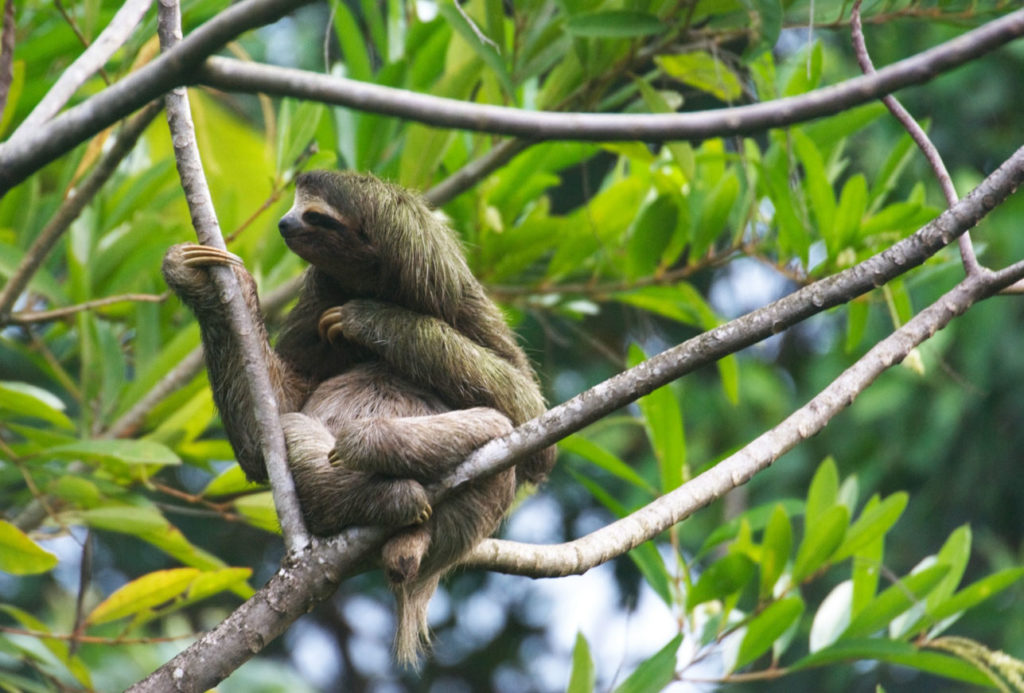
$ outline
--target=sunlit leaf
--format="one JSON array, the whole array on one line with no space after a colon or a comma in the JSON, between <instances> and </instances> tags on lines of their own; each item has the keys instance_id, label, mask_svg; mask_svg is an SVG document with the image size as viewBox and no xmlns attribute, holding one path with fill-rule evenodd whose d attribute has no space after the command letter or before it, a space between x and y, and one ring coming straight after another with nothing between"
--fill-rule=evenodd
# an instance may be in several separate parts
<instances>
[{"instance_id":1,"label":"sunlit leaf","mask_svg":"<svg viewBox=\"0 0 1024 693\"><path fill-rule=\"evenodd\" d=\"M150 573L130 582L117 590L95 607L86 619L88 623L99 624L138 614L179 596L184 593L201 572L192 568L177 568Z\"/></svg>"},{"instance_id":2,"label":"sunlit leaf","mask_svg":"<svg viewBox=\"0 0 1024 693\"><path fill-rule=\"evenodd\" d=\"M25 575L45 572L53 568L58 562L57 556L40 547L18 528L9 522L0 519L0 571L16 575Z\"/></svg>"},{"instance_id":3,"label":"sunlit leaf","mask_svg":"<svg viewBox=\"0 0 1024 693\"><path fill-rule=\"evenodd\" d=\"M729 102L739 98L742 93L742 86L738 78L726 64L711 54L701 51L694 51L686 53L656 56L655 61L668 75L679 81L707 92L723 101Z\"/></svg>"},{"instance_id":4,"label":"sunlit leaf","mask_svg":"<svg viewBox=\"0 0 1024 693\"><path fill-rule=\"evenodd\" d=\"M177 465L181 463L180 458L164 445L150 440L130 440L126 439L106 440L92 439L79 441L51 448L47 453L56 457L68 459L79 459L95 463L116 462L132 465L144 464L167 465Z\"/></svg>"}]
</instances>

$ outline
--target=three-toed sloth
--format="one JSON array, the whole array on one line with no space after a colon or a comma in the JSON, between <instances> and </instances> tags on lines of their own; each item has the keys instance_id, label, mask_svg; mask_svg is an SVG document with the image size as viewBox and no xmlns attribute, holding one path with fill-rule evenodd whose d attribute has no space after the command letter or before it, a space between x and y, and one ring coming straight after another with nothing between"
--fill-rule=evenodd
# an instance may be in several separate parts
<instances>
[{"instance_id":1,"label":"three-toed sloth","mask_svg":"<svg viewBox=\"0 0 1024 693\"><path fill-rule=\"evenodd\" d=\"M254 322L261 331L286 438L289 462L306 522L312 532L327 536L353 524L402 527L383 547L382 563L398 601L397 659L414 664L427 640L426 609L442 574L496 527L512 501L517 484L542 481L555 461L552 447L520 460L513 469L461 486L432 509L423 486L441 478L478 446L545 411L535 374L500 313L469 270L455 236L415 193L367 175L315 171L297 178L294 205L278 224L287 246L310 264L299 300L286 319L274 350L267 341L254 281L234 254L187 243L170 248L162 270L169 286L196 314L201 330L210 382L226 433L247 476L256 481L267 477L243 370L243 355L227 325L225 307L207 271L210 265L231 265L238 277Z\"/></svg>"}]
</instances>

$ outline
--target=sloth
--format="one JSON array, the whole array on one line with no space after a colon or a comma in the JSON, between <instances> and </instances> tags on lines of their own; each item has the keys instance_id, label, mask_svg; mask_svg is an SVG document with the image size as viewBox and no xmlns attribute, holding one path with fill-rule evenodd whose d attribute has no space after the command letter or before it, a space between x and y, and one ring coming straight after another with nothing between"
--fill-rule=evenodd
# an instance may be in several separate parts
<instances>
[{"instance_id":1,"label":"sloth","mask_svg":"<svg viewBox=\"0 0 1024 693\"><path fill-rule=\"evenodd\" d=\"M226 434L247 477L260 482L267 478L243 371L243 355L227 325L225 306L210 278L209 266L230 266L239 280L254 323L260 331L287 445L289 462L307 527L317 535L330 535L352 525L379 525L398 529L382 548L381 561L399 606L395 653L402 664L415 665L428 641L426 608L441 576L482 539L494 531L512 501L517 485L541 483L554 464L555 448L547 448L518 461L512 469L460 486L433 509L423 487L442 478L478 446L545 411L536 375L500 313L469 269L454 234L415 193L368 175L314 170L297 177L294 205L278 223L287 247L310 264L298 302L287 316L274 349L267 340L254 281L237 256L222 250L187 243L169 248L162 269L168 285L193 310L199 322L210 383Z\"/></svg>"}]
</instances>

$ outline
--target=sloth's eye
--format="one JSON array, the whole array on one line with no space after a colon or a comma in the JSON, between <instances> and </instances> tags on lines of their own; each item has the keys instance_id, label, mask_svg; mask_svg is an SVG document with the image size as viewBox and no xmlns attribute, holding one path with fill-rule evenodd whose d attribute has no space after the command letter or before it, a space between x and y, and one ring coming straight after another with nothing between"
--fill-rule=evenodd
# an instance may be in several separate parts
<instances>
[{"instance_id":1,"label":"sloth's eye","mask_svg":"<svg viewBox=\"0 0 1024 693\"><path fill-rule=\"evenodd\" d=\"M303 221L307 224L338 232L344 232L348 227L340 221L328 215L313 211L308 211L302 214Z\"/></svg>"}]
</instances>

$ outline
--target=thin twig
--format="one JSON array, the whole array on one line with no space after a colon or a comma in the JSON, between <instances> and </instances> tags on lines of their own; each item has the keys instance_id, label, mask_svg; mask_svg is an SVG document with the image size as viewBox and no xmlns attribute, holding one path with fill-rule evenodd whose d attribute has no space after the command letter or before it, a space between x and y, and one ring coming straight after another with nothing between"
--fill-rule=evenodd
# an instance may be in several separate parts
<instances>
[{"instance_id":1,"label":"thin twig","mask_svg":"<svg viewBox=\"0 0 1024 693\"><path fill-rule=\"evenodd\" d=\"M897 120L903 125L926 158L938 181L949 206L955 205L959 199L950 175L939 152L918 122L893 95L887 94L880 99ZM876 73L866 46L861 22L860 7L862 0L855 0L852 10L851 21L851 35L856 58L863 72L868 76ZM977 259L969 233L965 233L957 240L966 274L971 274L983 271Z\"/></svg>"},{"instance_id":2,"label":"thin twig","mask_svg":"<svg viewBox=\"0 0 1024 693\"><path fill-rule=\"evenodd\" d=\"M288 469L285 442L279 419L278 407L263 354L263 345L258 342L261 333L255 329L235 273L231 267L212 267L211 275L222 297L226 299L231 330L246 353L244 375L249 392L259 439L286 545L291 553L307 545L310 539L304 524L292 478ZM200 158L186 90L178 88L166 93L165 103L178 170L198 239L203 244L225 250L225 246ZM181 40L180 8L176 0L160 0L158 28L162 50L168 51Z\"/></svg>"},{"instance_id":3,"label":"thin twig","mask_svg":"<svg viewBox=\"0 0 1024 693\"><path fill-rule=\"evenodd\" d=\"M11 314L10 323L23 325L32 323L49 322L69 317L78 313L122 302L162 302L170 295L166 292L162 294L153 294L131 293L100 298L91 300L78 304L49 310L31 311L21 311Z\"/></svg>"}]
</instances>

